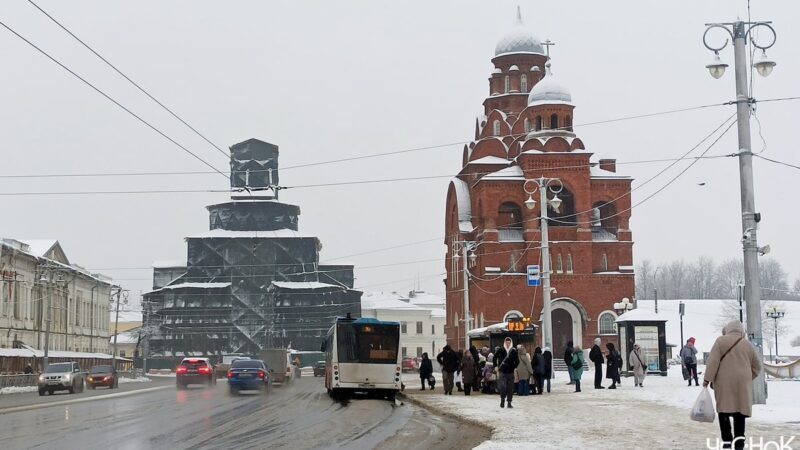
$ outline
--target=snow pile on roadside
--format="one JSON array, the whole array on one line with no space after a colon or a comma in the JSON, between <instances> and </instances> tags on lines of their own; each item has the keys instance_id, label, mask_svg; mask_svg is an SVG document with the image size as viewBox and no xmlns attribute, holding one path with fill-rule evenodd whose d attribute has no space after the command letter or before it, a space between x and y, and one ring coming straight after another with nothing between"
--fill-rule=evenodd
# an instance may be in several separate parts
<instances>
[{"instance_id":1,"label":"snow pile on roadside","mask_svg":"<svg viewBox=\"0 0 800 450\"><path fill-rule=\"evenodd\" d=\"M158 378L172 378L176 377L174 372L172 373L148 373L147 376L153 378L153 377Z\"/></svg>"},{"instance_id":2,"label":"snow pile on roadside","mask_svg":"<svg viewBox=\"0 0 800 450\"><path fill-rule=\"evenodd\" d=\"M39 389L35 386L13 386L9 387L5 387L0 389L0 395L11 394L26 393L31 392L35 392Z\"/></svg>"},{"instance_id":3,"label":"snow pile on roadside","mask_svg":"<svg viewBox=\"0 0 800 450\"><path fill-rule=\"evenodd\" d=\"M149 382L153 381L150 378L146 377L129 378L125 377L120 377L118 380L119 383L138 383Z\"/></svg>"}]
</instances>

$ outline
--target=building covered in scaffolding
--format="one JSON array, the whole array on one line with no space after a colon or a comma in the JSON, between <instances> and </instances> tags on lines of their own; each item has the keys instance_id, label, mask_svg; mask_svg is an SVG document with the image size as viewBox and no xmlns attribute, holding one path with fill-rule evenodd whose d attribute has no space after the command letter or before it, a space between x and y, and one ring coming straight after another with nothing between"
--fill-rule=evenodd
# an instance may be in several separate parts
<instances>
[{"instance_id":1,"label":"building covered in scaffolding","mask_svg":"<svg viewBox=\"0 0 800 450\"><path fill-rule=\"evenodd\" d=\"M278 147L255 138L231 146L231 201L208 206L210 221L209 231L187 237L187 262L161 262L154 264L153 290L143 296L145 329L149 330L149 357L217 356L232 353L252 354L263 348L291 347L300 350L318 350L322 338L337 316L361 316L361 292L353 289L353 265L319 265L320 242L318 238L298 232L299 206L279 202Z\"/></svg>"}]
</instances>

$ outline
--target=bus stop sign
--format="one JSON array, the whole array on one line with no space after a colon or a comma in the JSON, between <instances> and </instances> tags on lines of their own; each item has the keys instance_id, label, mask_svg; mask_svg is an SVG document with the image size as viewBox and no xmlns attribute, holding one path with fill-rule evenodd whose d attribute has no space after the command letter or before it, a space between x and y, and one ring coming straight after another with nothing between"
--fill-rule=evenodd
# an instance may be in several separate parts
<instances>
[{"instance_id":1,"label":"bus stop sign","mask_svg":"<svg viewBox=\"0 0 800 450\"><path fill-rule=\"evenodd\" d=\"M527 265L527 278L528 286L540 286L541 282L540 277L540 265Z\"/></svg>"}]
</instances>

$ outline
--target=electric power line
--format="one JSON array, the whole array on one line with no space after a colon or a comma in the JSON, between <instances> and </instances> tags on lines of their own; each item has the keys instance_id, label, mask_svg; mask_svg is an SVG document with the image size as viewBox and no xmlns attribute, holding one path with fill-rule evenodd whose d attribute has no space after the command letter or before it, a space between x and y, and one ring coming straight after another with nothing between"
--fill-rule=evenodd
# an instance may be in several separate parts
<instances>
[{"instance_id":1,"label":"electric power line","mask_svg":"<svg viewBox=\"0 0 800 450\"><path fill-rule=\"evenodd\" d=\"M79 75L64 64L10 27L1 20L0 25L5 28L20 39L78 79L108 100L138 120L152 130L196 159L226 178L227 179L228 175L220 171L211 164L190 150L179 143L146 120L125 106L105 92L84 78Z\"/></svg>"}]
</instances>

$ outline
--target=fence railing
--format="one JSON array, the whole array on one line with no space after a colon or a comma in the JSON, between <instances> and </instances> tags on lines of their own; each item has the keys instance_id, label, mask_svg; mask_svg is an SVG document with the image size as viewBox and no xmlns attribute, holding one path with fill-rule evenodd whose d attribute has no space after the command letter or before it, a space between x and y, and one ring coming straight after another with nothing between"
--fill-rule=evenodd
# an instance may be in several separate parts
<instances>
[{"instance_id":1,"label":"fence railing","mask_svg":"<svg viewBox=\"0 0 800 450\"><path fill-rule=\"evenodd\" d=\"M16 374L14 375L0 375L0 388L9 387L13 387L36 386L37 384L38 374Z\"/></svg>"}]
</instances>

